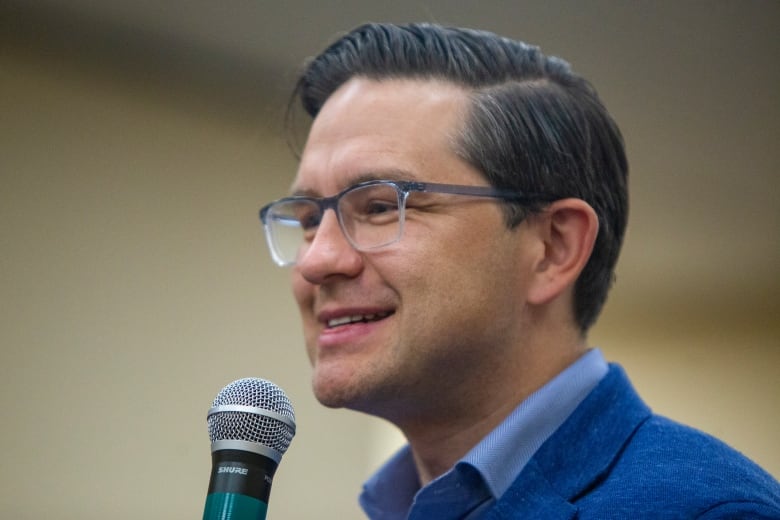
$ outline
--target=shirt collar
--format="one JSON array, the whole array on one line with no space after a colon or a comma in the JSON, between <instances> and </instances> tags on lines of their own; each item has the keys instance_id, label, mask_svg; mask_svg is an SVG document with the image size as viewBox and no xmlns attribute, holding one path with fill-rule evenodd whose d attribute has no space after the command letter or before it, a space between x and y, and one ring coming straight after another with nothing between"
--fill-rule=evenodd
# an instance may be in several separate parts
<instances>
[{"instance_id":1,"label":"shirt collar","mask_svg":"<svg viewBox=\"0 0 780 520\"><path fill-rule=\"evenodd\" d=\"M608 365L598 348L589 351L521 403L507 418L464 456L462 462L473 466L483 477L494 498L501 497L523 468L539 448L558 428L607 373Z\"/></svg>"}]
</instances>

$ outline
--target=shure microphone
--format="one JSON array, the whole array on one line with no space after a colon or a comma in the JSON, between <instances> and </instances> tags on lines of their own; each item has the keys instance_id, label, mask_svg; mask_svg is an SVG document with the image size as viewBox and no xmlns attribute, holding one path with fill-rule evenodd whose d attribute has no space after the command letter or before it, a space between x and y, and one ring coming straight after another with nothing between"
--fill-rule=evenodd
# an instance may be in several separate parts
<instances>
[{"instance_id":1,"label":"shure microphone","mask_svg":"<svg viewBox=\"0 0 780 520\"><path fill-rule=\"evenodd\" d=\"M245 378L233 382L223 388L216 397L207 415L208 429L211 442L212 468L204 512L202 520L265 520L273 476L282 456L286 452L295 433L295 420L293 407L283 390L271 382L257 378Z\"/></svg>"}]
</instances>

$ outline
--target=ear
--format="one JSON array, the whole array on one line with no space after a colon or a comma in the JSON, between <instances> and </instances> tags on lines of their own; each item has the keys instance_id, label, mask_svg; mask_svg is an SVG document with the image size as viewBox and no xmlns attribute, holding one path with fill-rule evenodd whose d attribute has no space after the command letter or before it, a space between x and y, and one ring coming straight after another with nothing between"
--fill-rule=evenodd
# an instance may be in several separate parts
<instances>
[{"instance_id":1,"label":"ear","mask_svg":"<svg viewBox=\"0 0 780 520\"><path fill-rule=\"evenodd\" d=\"M555 201L536 217L535 225L539 238L544 242L543 255L538 258L535 272L528 296L530 303L541 305L550 302L575 284L577 279L584 268L592 252L599 228L598 218L594 209L582 199L569 198Z\"/></svg>"}]
</instances>

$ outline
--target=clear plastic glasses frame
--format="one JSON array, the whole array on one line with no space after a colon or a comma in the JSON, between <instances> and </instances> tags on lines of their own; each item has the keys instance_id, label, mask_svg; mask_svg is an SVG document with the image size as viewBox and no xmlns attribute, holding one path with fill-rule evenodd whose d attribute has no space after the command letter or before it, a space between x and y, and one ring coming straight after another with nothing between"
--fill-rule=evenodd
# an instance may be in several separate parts
<instances>
[{"instance_id":1,"label":"clear plastic glasses frame","mask_svg":"<svg viewBox=\"0 0 780 520\"><path fill-rule=\"evenodd\" d=\"M274 262L280 266L292 266L313 240L326 209L334 210L342 232L352 247L359 251L369 251L386 247L400 240L403 234L406 203L411 192L425 192L500 199L521 204L543 201L552 201L553 197L502 190L484 186L473 186L388 180L374 180L352 185L334 196L320 198L301 196L286 197L270 203L260 210L260 218L263 224L266 240Z\"/></svg>"}]
</instances>

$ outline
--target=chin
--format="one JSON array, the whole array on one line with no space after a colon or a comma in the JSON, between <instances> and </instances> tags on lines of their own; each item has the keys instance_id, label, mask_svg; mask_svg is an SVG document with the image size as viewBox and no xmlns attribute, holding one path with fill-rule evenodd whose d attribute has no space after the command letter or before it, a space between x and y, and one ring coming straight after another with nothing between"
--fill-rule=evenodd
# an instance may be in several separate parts
<instances>
[{"instance_id":1,"label":"chin","mask_svg":"<svg viewBox=\"0 0 780 520\"><path fill-rule=\"evenodd\" d=\"M312 387L315 398L323 405L330 408L338 408L349 407L350 402L353 401L350 389L350 383L348 379L336 377L323 374L322 371L315 369L312 380Z\"/></svg>"}]
</instances>

